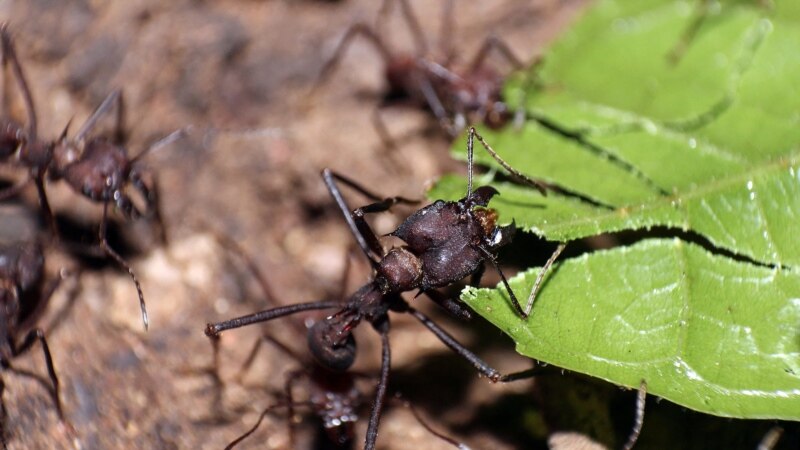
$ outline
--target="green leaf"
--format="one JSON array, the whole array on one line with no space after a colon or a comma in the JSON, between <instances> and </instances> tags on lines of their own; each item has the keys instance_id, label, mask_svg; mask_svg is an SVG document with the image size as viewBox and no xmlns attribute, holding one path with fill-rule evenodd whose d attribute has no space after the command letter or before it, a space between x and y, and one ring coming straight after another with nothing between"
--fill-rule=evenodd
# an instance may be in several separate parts
<instances>
[{"instance_id":1,"label":"green leaf","mask_svg":"<svg viewBox=\"0 0 800 450\"><path fill-rule=\"evenodd\" d=\"M783 3L770 10L753 1L709 2L708 15L697 21L700 1L644 0L602 0L546 54L539 85L524 94L529 120L521 130L481 131L485 138L512 167L564 189L544 196L532 189L505 182L491 182L501 193L491 203L503 219L551 240L569 241L602 233L659 227L679 233L692 232L707 240L707 249L678 240L648 240L631 247L590 254L558 264L539 295L530 320L524 322L511 310L504 289L466 291L462 297L478 312L513 337L521 354L633 388L646 379L649 392L688 407L726 417L800 419L800 244L795 234L800 216L800 70L800 9ZM466 182L460 177L444 177L429 194L432 198L463 198ZM533 269L514 282L515 292L524 299L537 272ZM700 24L678 59L669 59L691 23ZM517 80L506 86L507 99L521 99L527 85ZM476 161L494 168L500 167L484 152L476 148ZM465 140L455 143L454 155L464 159Z\"/></svg>"},{"instance_id":2,"label":"green leaf","mask_svg":"<svg viewBox=\"0 0 800 450\"><path fill-rule=\"evenodd\" d=\"M606 232L662 226L701 233L715 246L769 265L797 265L800 261L800 245L790 231L800 214L800 112L800 87L792 75L800 73L800 53L793 51L800 39L800 22L776 15L765 20L763 8L738 6L725 9L704 21L700 30L677 65L666 57L694 15L694 2L648 1L602 1L547 54L541 76L545 89L527 94L530 114L538 120L528 122L523 129L482 133L498 152L516 169L593 200L596 204L577 205L575 199L551 193L545 204L535 191L499 185L503 200L493 202L504 221L515 219L519 226L552 240L567 241ZM464 194L449 181L429 194L437 198L454 198ZM476 151L476 159L483 164L497 166L485 152ZM520 98L519 83L508 88L508 99ZM455 144L454 155L464 158L464 141ZM524 210L513 205L537 205Z\"/></svg>"},{"instance_id":3,"label":"green leaf","mask_svg":"<svg viewBox=\"0 0 800 450\"><path fill-rule=\"evenodd\" d=\"M696 410L722 416L800 420L800 272L759 267L712 254L698 246L678 240L653 239L628 247L598 252L563 262L549 282L528 320L521 319L511 306L505 289L466 289L462 297L470 306L514 339L521 354L568 369L583 372L629 387L637 387L642 379L647 380L649 392ZM512 289L518 293L529 292L537 273L536 268L511 280Z\"/></svg>"}]
</instances>

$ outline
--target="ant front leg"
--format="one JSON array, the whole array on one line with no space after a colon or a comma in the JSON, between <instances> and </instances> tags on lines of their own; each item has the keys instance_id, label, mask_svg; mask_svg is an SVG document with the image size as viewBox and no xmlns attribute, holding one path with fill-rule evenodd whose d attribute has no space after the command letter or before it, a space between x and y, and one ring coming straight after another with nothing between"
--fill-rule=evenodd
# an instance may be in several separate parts
<instances>
[{"instance_id":1,"label":"ant front leg","mask_svg":"<svg viewBox=\"0 0 800 450\"><path fill-rule=\"evenodd\" d=\"M485 260L488 260L500 276L501 280L509 295L512 304L522 318L528 318L528 313L524 310L510 286L506 277L496 261L494 255L482 246L477 244L476 248L483 253Z\"/></svg>"},{"instance_id":2,"label":"ant front leg","mask_svg":"<svg viewBox=\"0 0 800 450\"><path fill-rule=\"evenodd\" d=\"M504 375L489 365L474 353L469 350L427 316L412 307L408 306L408 312L411 314L435 335L447 346L457 354L469 361L478 371L482 375L486 376L491 382L509 382L532 377L538 375L540 371L538 368L534 368L522 371Z\"/></svg>"},{"instance_id":3,"label":"ant front leg","mask_svg":"<svg viewBox=\"0 0 800 450\"><path fill-rule=\"evenodd\" d=\"M364 218L365 214L383 212L388 210L396 204L417 204L417 201L399 197L381 198L352 180L327 168L322 171L323 179L331 195L335 200L347 223L354 237L364 253L374 267L383 255L383 249L376 235ZM337 180L360 193L375 202L351 211L340 191L336 182Z\"/></svg>"}]
</instances>

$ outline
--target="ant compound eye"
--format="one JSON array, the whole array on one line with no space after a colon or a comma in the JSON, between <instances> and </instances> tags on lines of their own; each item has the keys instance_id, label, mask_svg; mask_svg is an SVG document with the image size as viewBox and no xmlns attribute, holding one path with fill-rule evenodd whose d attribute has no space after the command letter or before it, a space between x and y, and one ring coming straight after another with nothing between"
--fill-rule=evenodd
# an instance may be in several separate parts
<instances>
[{"instance_id":1,"label":"ant compound eye","mask_svg":"<svg viewBox=\"0 0 800 450\"><path fill-rule=\"evenodd\" d=\"M354 364L356 349L356 343L354 338L351 333L347 332L348 333L344 343L338 345L334 341L334 335L338 332L324 320L316 323L309 329L308 338L308 344L314 358L321 364L331 370L342 372L347 370Z\"/></svg>"}]
</instances>

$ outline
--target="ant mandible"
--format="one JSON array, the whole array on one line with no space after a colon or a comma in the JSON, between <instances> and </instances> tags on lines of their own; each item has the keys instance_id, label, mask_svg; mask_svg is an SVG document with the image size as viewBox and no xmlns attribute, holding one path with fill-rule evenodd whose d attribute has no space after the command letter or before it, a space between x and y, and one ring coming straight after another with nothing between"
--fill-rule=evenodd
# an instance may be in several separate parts
<instances>
[{"instance_id":1,"label":"ant mandible","mask_svg":"<svg viewBox=\"0 0 800 450\"><path fill-rule=\"evenodd\" d=\"M176 131L150 145L135 157L130 158L123 143L125 139L123 98L120 90L113 91L84 123L74 138L67 139L69 124L55 142L40 140L37 135L37 120L33 101L6 24L1 24L0 29L0 42L2 46L2 65L10 64L23 98L28 117L27 130L9 118L0 119L0 161L9 160L13 157L19 164L29 169L30 177L0 193L0 200L15 195L32 179L35 183L43 212L53 234L57 238L58 233L54 215L47 199L44 183L45 177L51 180L64 179L71 188L91 200L103 204L103 213L99 229L99 245L104 253L126 269L137 290L144 327L148 328L149 323L141 284L130 265L114 250L109 246L106 236L109 203L113 202L126 219L134 219L143 215L125 191L129 183L142 194L147 208L146 214L154 216L158 223L162 242L167 240L159 208L157 189L148 185L142 178L143 168L138 164L142 157L156 149L174 142L186 133L185 129ZM116 125L112 140L102 136L89 136L91 132L102 117L110 112L116 106Z\"/></svg>"},{"instance_id":2,"label":"ant mandible","mask_svg":"<svg viewBox=\"0 0 800 450\"><path fill-rule=\"evenodd\" d=\"M525 66L505 42L493 34L485 39L477 52L466 66L454 66L455 52L450 43L454 9L452 0L447 1L444 8L440 54L431 56L428 43L414 13L407 0L396 0L400 4L402 15L415 41L416 53L404 52L393 52L374 27L362 22L356 23L349 28L331 56L323 66L314 87L314 91L328 78L336 67L354 38L360 35L375 47L384 63L384 75L389 88L387 97L407 99L431 112L442 127L451 137L455 137L469 124L484 124L493 128L498 128L506 124L513 115L503 99L501 90L506 76L484 63L491 52L495 51L506 60L513 70L522 70ZM373 117L380 136L388 146L394 146L377 110ZM380 15L384 15L391 5L391 0L384 0Z\"/></svg>"},{"instance_id":3,"label":"ant mandible","mask_svg":"<svg viewBox=\"0 0 800 450\"><path fill-rule=\"evenodd\" d=\"M238 380L250 368L263 342L270 343L297 363L300 367L287 372L282 395L278 401L264 408L256 423L247 431L226 446L225 450L231 450L250 436L258 429L266 415L278 409L286 409L289 443L289 448L295 448L295 423L292 419L296 408L307 407L320 420L324 434L321 438L338 448L351 448L355 435L355 424L359 418L359 410L366 402L366 397L357 384L359 380L374 380L375 376L350 370L342 371L331 370L313 358L305 357L288 345L268 332L264 332L251 350L239 373ZM258 282L262 295L268 304L273 305L279 304L267 279L248 252L231 239L216 233L217 240L227 249L241 258L249 271ZM423 428L436 437L459 449L464 450L470 448L433 429L420 415L408 401L396 394L392 399L410 411ZM341 289L336 298L343 298L350 266L348 257L341 279ZM295 399L294 392L302 380L306 391L306 398L302 402ZM214 376L218 379L218 341L215 337L212 342L214 351ZM306 332L306 326L294 320L289 322L295 332L301 334ZM221 406L221 398L217 402Z\"/></svg>"},{"instance_id":4,"label":"ant mandible","mask_svg":"<svg viewBox=\"0 0 800 450\"><path fill-rule=\"evenodd\" d=\"M511 240L515 230L514 225L496 226L497 214L486 206L497 191L487 185L473 190L472 180L474 136L478 139L492 156L501 161L496 152L471 127L468 139L468 164L469 178L466 196L458 201L437 201L408 217L392 234L405 241L406 245L385 252L378 238L365 219L365 214L387 211L395 204L412 202L401 197L381 198L351 180L328 169L323 170L322 175L325 183L336 202L360 248L370 262L374 273L372 279L352 294L344 304L339 301L321 301L283 306L213 324L207 324L205 334L215 339L224 331L306 311L331 309L337 311L314 324L308 331L308 346L315 360L329 371L346 372L355 360L356 342L352 332L365 319L380 335L382 350L380 374L365 440L365 449L374 449L377 436L377 429L387 390L391 356L388 334L390 326L389 311L411 314L453 351L464 358L492 382L508 382L532 375L535 369L503 375L465 347L427 316L414 308L400 294L417 289L448 310L462 316L470 316L462 305L437 293L436 288L450 285L470 275L477 283L486 260L497 269L515 307L521 315L526 316L495 260L497 251ZM337 181L349 186L375 202L351 211L340 192ZM515 171L515 175L544 190L544 185Z\"/></svg>"}]
</instances>

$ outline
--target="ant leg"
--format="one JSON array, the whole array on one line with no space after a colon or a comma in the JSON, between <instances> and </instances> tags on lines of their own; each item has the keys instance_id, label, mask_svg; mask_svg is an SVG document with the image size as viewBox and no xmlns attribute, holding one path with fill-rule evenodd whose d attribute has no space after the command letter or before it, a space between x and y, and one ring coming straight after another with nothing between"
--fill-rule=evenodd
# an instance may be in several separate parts
<instances>
[{"instance_id":1,"label":"ant leg","mask_svg":"<svg viewBox=\"0 0 800 450\"><path fill-rule=\"evenodd\" d=\"M543 195L546 195L546 190L548 189L548 185L538 180L533 179L520 172L512 167L498 155L496 151L490 146L480 134L478 134L474 127L471 127L469 131L468 142L468 161L470 168L469 172L471 177L472 172L471 168L472 164L472 151L473 153L472 140L473 136L481 143L484 148L492 157L499 164L514 178L520 182L535 188Z\"/></svg>"},{"instance_id":2,"label":"ant leg","mask_svg":"<svg viewBox=\"0 0 800 450\"><path fill-rule=\"evenodd\" d=\"M341 308L341 303L333 301L322 301L316 302L304 303L278 307L217 323L208 323L205 329L205 334L209 337L215 337L224 331L238 328L275 319L281 317L305 311L316 310Z\"/></svg>"},{"instance_id":3,"label":"ant leg","mask_svg":"<svg viewBox=\"0 0 800 450\"><path fill-rule=\"evenodd\" d=\"M50 350L45 337L44 333L40 328L36 328L28 333L23 340L22 344L13 348L13 356L17 356L28 351L35 342L39 341L41 344L49 377L52 384L52 388L51 395L53 399L59 419L65 423L65 419L60 398L60 386L58 378L56 374Z\"/></svg>"},{"instance_id":4,"label":"ant leg","mask_svg":"<svg viewBox=\"0 0 800 450\"><path fill-rule=\"evenodd\" d=\"M147 330L149 326L149 322L143 292L139 281L130 265L115 251L108 244L106 236L108 220L108 202L104 202L103 207L103 213L100 225L99 236L100 245L105 254L113 259L124 268L126 269L134 284L137 291L144 328Z\"/></svg>"},{"instance_id":5,"label":"ant leg","mask_svg":"<svg viewBox=\"0 0 800 450\"><path fill-rule=\"evenodd\" d=\"M164 247L168 245L168 239L167 228L163 218L161 203L160 192L156 175L152 175L153 189L149 188L146 183L142 180L141 175L137 169L132 169L129 176L132 185L137 189L146 200L147 212L147 217L152 217L156 224L157 228L158 239Z\"/></svg>"},{"instance_id":6,"label":"ant leg","mask_svg":"<svg viewBox=\"0 0 800 450\"><path fill-rule=\"evenodd\" d=\"M432 428L432 426L425 421L417 409L407 400L403 398L401 394L395 393L394 397L391 399L408 409L420 425L431 434L455 447L460 450L469 450L469 447L464 444L457 441Z\"/></svg>"},{"instance_id":7,"label":"ant leg","mask_svg":"<svg viewBox=\"0 0 800 450\"><path fill-rule=\"evenodd\" d=\"M485 376L492 382L509 382L532 377L538 375L540 372L539 368L534 368L505 375L502 374L490 366L478 356L466 348L453 337L428 317L414 308L408 306L408 312L410 313L452 350L459 355L467 360L477 369L479 373Z\"/></svg>"},{"instance_id":8,"label":"ant leg","mask_svg":"<svg viewBox=\"0 0 800 450\"><path fill-rule=\"evenodd\" d=\"M392 137L383 119L380 114L380 107L376 107L373 111L372 115L372 119L373 125L378 135L382 142L384 148L391 150L396 150L397 146L396 142ZM389 153L390 156L393 153Z\"/></svg>"},{"instance_id":9,"label":"ant leg","mask_svg":"<svg viewBox=\"0 0 800 450\"><path fill-rule=\"evenodd\" d=\"M45 218L54 241L58 241L58 230L56 220L49 203L46 193L44 183L44 174L37 171L32 176L36 188L41 208L44 212Z\"/></svg>"},{"instance_id":10,"label":"ant leg","mask_svg":"<svg viewBox=\"0 0 800 450\"><path fill-rule=\"evenodd\" d=\"M307 373L301 370L297 370L289 373L284 385L284 392L286 396L287 404L287 422L289 442L289 448L294 449L296 448L296 442L295 423L294 419L295 415L295 404L293 398L292 389L295 382L302 376L307 376Z\"/></svg>"},{"instance_id":11,"label":"ant leg","mask_svg":"<svg viewBox=\"0 0 800 450\"><path fill-rule=\"evenodd\" d=\"M440 31L439 42L440 51L442 52L442 61L444 62L443 66L449 66L455 58L456 54L452 39L453 37L455 27L454 20L454 2L451 0L446 0L442 10L442 19Z\"/></svg>"},{"instance_id":12,"label":"ant leg","mask_svg":"<svg viewBox=\"0 0 800 450\"><path fill-rule=\"evenodd\" d=\"M212 234L219 244L229 252L233 253L244 262L247 269L256 280L265 298L267 304L272 306L279 304L278 297L275 293L270 283L261 271L253 258L238 242L222 233L207 226L205 228L211 229Z\"/></svg>"},{"instance_id":13,"label":"ant leg","mask_svg":"<svg viewBox=\"0 0 800 450\"><path fill-rule=\"evenodd\" d=\"M230 450L254 433L259 427L266 415L270 412L277 408L286 406L280 403L277 403L272 405L267 406L262 412L258 420L254 426L245 433L237 438L226 446L224 450Z\"/></svg>"},{"instance_id":14,"label":"ant leg","mask_svg":"<svg viewBox=\"0 0 800 450\"><path fill-rule=\"evenodd\" d=\"M29 141L32 142L37 139L37 121L34 103L22 68L18 58L9 32L7 22L0 25L0 51L2 54L2 63L5 68L6 63L10 63L14 77L16 78L18 86L22 95L28 117L28 133Z\"/></svg>"},{"instance_id":15,"label":"ant leg","mask_svg":"<svg viewBox=\"0 0 800 450\"><path fill-rule=\"evenodd\" d=\"M434 115L442 128L453 138L461 132L453 122L432 84L428 78L417 77L416 80L430 110Z\"/></svg>"},{"instance_id":16,"label":"ant leg","mask_svg":"<svg viewBox=\"0 0 800 450\"><path fill-rule=\"evenodd\" d=\"M272 344L298 363L302 365L305 363L304 359L296 352L287 345L268 333L265 333L256 341L247 358L241 367L235 379L240 383L244 375L250 368L255 360L257 354L261 347L263 342L268 342Z\"/></svg>"},{"instance_id":17,"label":"ant leg","mask_svg":"<svg viewBox=\"0 0 800 450\"><path fill-rule=\"evenodd\" d=\"M417 55L424 56L429 52L427 40L416 16L413 10L407 0L396 0L400 5L402 16L408 26L415 44ZM393 0L384 0L379 12L378 19L383 19L388 13ZM381 24L376 22L376 29L381 29Z\"/></svg>"},{"instance_id":18,"label":"ant leg","mask_svg":"<svg viewBox=\"0 0 800 450\"><path fill-rule=\"evenodd\" d=\"M435 289L432 289L424 292L432 301L454 316L462 320L470 320L472 316L471 312L458 301L443 294Z\"/></svg>"},{"instance_id":19,"label":"ant leg","mask_svg":"<svg viewBox=\"0 0 800 450\"><path fill-rule=\"evenodd\" d=\"M397 203L408 204L414 204L418 202L401 197L392 197L383 199L367 190L354 181L327 168L322 171L323 179L331 195L335 200L347 223L353 235L366 257L370 260L373 267L377 265L379 260L383 253L383 249L376 235L364 218L364 214L382 212L387 210ZM374 203L351 211L345 201L336 183L337 180L376 202Z\"/></svg>"},{"instance_id":20,"label":"ant leg","mask_svg":"<svg viewBox=\"0 0 800 450\"><path fill-rule=\"evenodd\" d=\"M388 66L392 59L390 50L373 28L362 22L358 22L353 25L346 31L344 36L336 48L333 54L326 62L323 66L313 85L312 94L327 80L342 58L345 51L356 36L361 36L373 45L380 55L386 66Z\"/></svg>"},{"instance_id":21,"label":"ant leg","mask_svg":"<svg viewBox=\"0 0 800 450\"><path fill-rule=\"evenodd\" d=\"M636 412L634 422L634 426L629 436L627 441L623 447L623 450L631 450L635 445L642 430L644 418L647 387L646 381L642 380L637 393Z\"/></svg>"},{"instance_id":22,"label":"ant leg","mask_svg":"<svg viewBox=\"0 0 800 450\"><path fill-rule=\"evenodd\" d=\"M365 450L374 450L376 443L379 422L385 400L388 384L391 357L388 334L389 325L387 320L379 331L381 337L382 347L382 358L379 382L376 391L375 398L370 415L366 436L365 445Z\"/></svg>"},{"instance_id":23,"label":"ant leg","mask_svg":"<svg viewBox=\"0 0 800 450\"><path fill-rule=\"evenodd\" d=\"M555 261L566 247L566 243L560 243L542 268L537 276L533 287L529 295L525 310L525 316L530 315L534 301L542 285L543 280L552 267Z\"/></svg>"},{"instance_id":24,"label":"ant leg","mask_svg":"<svg viewBox=\"0 0 800 450\"><path fill-rule=\"evenodd\" d=\"M479 249L484 255L486 260L490 262L500 276L503 283L508 293L512 304L522 318L528 318L528 314L522 307L509 284L506 277L494 258L493 254L478 244L475 248Z\"/></svg>"},{"instance_id":25,"label":"ant leg","mask_svg":"<svg viewBox=\"0 0 800 450\"><path fill-rule=\"evenodd\" d=\"M82 141L91 130L96 126L98 121L114 107L118 107L117 118L117 127L121 126L119 120L122 120L122 114L118 111L122 109L122 94L120 89L116 89L106 96L106 97L87 120L83 124L75 136L75 141ZM119 131L118 128L115 132L115 142L119 135Z\"/></svg>"},{"instance_id":26,"label":"ant leg","mask_svg":"<svg viewBox=\"0 0 800 450\"><path fill-rule=\"evenodd\" d=\"M492 50L497 52L516 70L521 70L524 66L522 62L513 52L508 44L496 35L491 35L485 39L469 66L470 73L474 73L482 66Z\"/></svg>"}]
</instances>

